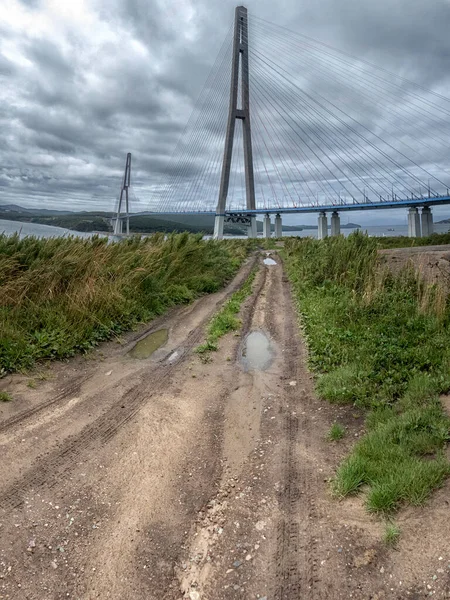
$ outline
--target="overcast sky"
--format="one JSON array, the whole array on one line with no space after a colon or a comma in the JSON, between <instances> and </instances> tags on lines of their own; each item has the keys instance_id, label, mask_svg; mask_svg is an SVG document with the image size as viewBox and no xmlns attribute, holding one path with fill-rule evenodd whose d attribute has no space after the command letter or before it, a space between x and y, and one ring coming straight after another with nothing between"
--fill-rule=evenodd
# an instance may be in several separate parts
<instances>
[{"instance_id":1,"label":"overcast sky","mask_svg":"<svg viewBox=\"0 0 450 600\"><path fill-rule=\"evenodd\" d=\"M185 126L197 97L232 23L236 3L228 0L54 0L0 0L2 18L0 26L0 204L15 203L27 206L75 210L114 209L127 152L133 152L133 187L139 199L134 210L147 210L155 181L161 182L165 173L170 177L169 159ZM278 0L256 0L246 3L250 13L268 21L298 31L381 66L450 97L450 2L443 0L340 0ZM404 220L403 212L394 211L391 218ZM371 122L373 109L368 109L367 120ZM447 210L441 209L435 214L447 216ZM369 213L364 213L363 222L370 221ZM382 215L374 212L373 219L378 221ZM302 217L295 221L312 221Z\"/></svg>"}]
</instances>

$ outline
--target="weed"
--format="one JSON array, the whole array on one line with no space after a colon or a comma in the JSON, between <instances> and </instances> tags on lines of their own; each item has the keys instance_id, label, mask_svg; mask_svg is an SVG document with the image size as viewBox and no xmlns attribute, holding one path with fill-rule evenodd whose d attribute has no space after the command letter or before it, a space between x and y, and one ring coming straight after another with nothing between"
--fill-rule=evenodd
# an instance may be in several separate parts
<instances>
[{"instance_id":1,"label":"weed","mask_svg":"<svg viewBox=\"0 0 450 600\"><path fill-rule=\"evenodd\" d=\"M208 341L203 344L197 347L195 351L199 354L205 354L205 353L218 350L218 347L216 343L209 341Z\"/></svg>"},{"instance_id":2,"label":"weed","mask_svg":"<svg viewBox=\"0 0 450 600\"><path fill-rule=\"evenodd\" d=\"M386 545L392 547L396 547L398 543L401 531L398 526L393 523L387 523L385 529L383 540Z\"/></svg>"},{"instance_id":3,"label":"weed","mask_svg":"<svg viewBox=\"0 0 450 600\"><path fill-rule=\"evenodd\" d=\"M8 402L12 401L12 397L9 393L5 392L0 392L0 402Z\"/></svg>"},{"instance_id":4,"label":"weed","mask_svg":"<svg viewBox=\"0 0 450 600\"><path fill-rule=\"evenodd\" d=\"M327 436L328 440L333 441L338 441L342 439L345 435L345 428L341 425L338 423L334 423L330 429Z\"/></svg>"},{"instance_id":5,"label":"weed","mask_svg":"<svg viewBox=\"0 0 450 600\"><path fill-rule=\"evenodd\" d=\"M31 389L36 389L37 385L35 380L31 379L27 381L27 387L29 387Z\"/></svg>"}]
</instances>

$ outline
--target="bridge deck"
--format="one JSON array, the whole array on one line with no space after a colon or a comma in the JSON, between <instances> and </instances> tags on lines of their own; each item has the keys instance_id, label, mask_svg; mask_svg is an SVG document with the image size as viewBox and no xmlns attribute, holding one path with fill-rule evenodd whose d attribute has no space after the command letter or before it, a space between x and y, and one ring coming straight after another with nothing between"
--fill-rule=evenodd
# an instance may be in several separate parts
<instances>
[{"instance_id":1,"label":"bridge deck","mask_svg":"<svg viewBox=\"0 0 450 600\"><path fill-rule=\"evenodd\" d=\"M340 211L353 211L404 208L443 205L450 204L450 196L443 196L439 197L428 197L391 201L387 201L347 204L323 205L315 205L292 207L258 208L253 210L245 209L233 209L227 210L225 214L239 213L240 214L281 214L314 213ZM216 215L215 211L168 211L151 213L151 212L132 213L130 216L142 216L154 214L163 215L161 214L172 215L176 214L191 215ZM121 218L125 218L124 214Z\"/></svg>"}]
</instances>

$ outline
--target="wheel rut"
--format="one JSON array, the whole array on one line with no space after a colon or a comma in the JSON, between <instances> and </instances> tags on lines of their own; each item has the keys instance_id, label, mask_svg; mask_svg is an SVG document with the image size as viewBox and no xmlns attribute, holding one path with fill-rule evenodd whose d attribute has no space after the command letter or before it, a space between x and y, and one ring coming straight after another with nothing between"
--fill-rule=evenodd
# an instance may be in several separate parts
<instances>
[{"instance_id":1,"label":"wheel rut","mask_svg":"<svg viewBox=\"0 0 450 600\"><path fill-rule=\"evenodd\" d=\"M3 431L12 432L8 444L37 444L39 457L12 479L11 485L0 485L2 543L0 547L0 595L13 598L19 587L28 600L60 600L69 596L80 600L132 598L136 600L247 600L254 598L285 600L341 598L330 581L325 588L321 566L324 550L317 523L323 517L317 462L324 460L318 451L327 421L320 422L321 434L316 431L317 402L313 395L313 385L305 365L305 352L297 327L289 283L278 255L274 266L260 265L251 296L245 301L240 314L242 325L239 335L226 335L205 363L192 350L204 340L205 326L218 307L218 301L207 297L202 312L189 315L186 323L175 314L158 323L176 329L176 345L104 390L97 390L72 411L62 412L60 420L66 422L89 409L89 401L99 407L89 423L51 447L42 432L48 424L36 420L27 440L20 440L21 427L26 429L38 414L64 401L64 395L83 392L85 375L36 409L3 423ZM242 349L249 332L261 331L269 339L274 360L263 370L247 370L241 362ZM228 298L249 273L255 262L250 261L240 279L220 296L220 303Z\"/></svg>"},{"instance_id":2,"label":"wheel rut","mask_svg":"<svg viewBox=\"0 0 450 600\"><path fill-rule=\"evenodd\" d=\"M190 331L177 349L176 358L165 359L160 362L150 366L151 375L146 371L138 376L137 381L96 419L82 429L79 434L66 438L63 446L46 453L45 461L40 460L11 485L0 491L0 505L4 508L18 508L23 504L24 498L31 490L54 487L63 476L67 477L79 461L79 457L88 453L93 453L108 444L120 429L134 419L143 405L167 387L173 375L204 337L203 329L216 308L215 304L203 316L199 325ZM93 374L83 374L73 383L49 400L11 418L0 424L0 433L20 426L20 425L79 391L83 383L90 378ZM243 269L243 276L237 278L221 296L220 302L226 301L250 272L255 263L256 256Z\"/></svg>"}]
</instances>

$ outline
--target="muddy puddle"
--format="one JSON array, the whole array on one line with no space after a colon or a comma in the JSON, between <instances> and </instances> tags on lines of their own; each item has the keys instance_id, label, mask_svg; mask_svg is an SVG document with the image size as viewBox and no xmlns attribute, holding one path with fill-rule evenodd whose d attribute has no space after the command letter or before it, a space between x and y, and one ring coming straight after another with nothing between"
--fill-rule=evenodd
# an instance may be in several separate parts
<instances>
[{"instance_id":1,"label":"muddy puddle","mask_svg":"<svg viewBox=\"0 0 450 600\"><path fill-rule=\"evenodd\" d=\"M246 371L255 370L263 371L269 367L273 359L274 353L269 338L261 331L254 331L248 335L244 343L244 347L242 353L241 362Z\"/></svg>"},{"instance_id":2,"label":"muddy puddle","mask_svg":"<svg viewBox=\"0 0 450 600\"><path fill-rule=\"evenodd\" d=\"M271 258L267 258L263 261L265 265L269 265L270 266L278 264L276 262L276 261Z\"/></svg>"},{"instance_id":3,"label":"muddy puddle","mask_svg":"<svg viewBox=\"0 0 450 600\"><path fill-rule=\"evenodd\" d=\"M148 358L160 347L167 342L168 336L168 329L162 329L155 332L149 334L144 338L138 342L129 353L131 357L139 359L144 359Z\"/></svg>"}]
</instances>

